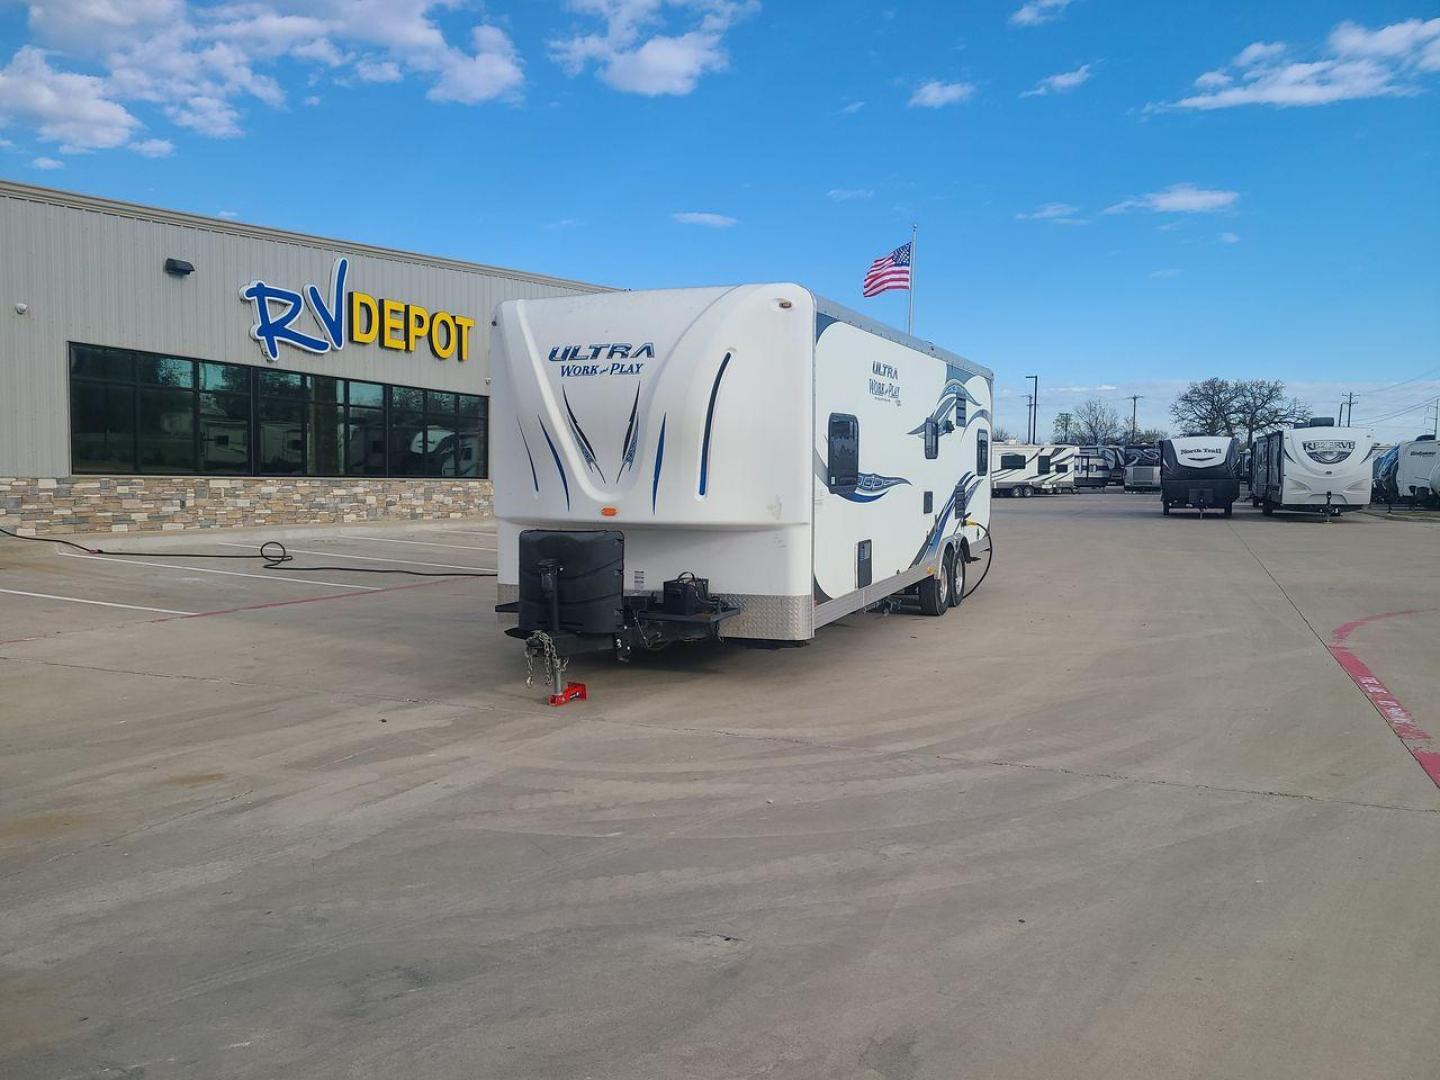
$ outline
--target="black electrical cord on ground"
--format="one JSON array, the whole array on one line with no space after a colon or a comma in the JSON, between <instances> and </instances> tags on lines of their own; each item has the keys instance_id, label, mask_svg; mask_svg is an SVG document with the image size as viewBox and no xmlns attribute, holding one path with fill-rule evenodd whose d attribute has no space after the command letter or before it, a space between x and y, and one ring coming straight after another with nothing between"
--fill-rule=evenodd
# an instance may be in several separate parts
<instances>
[{"instance_id":1,"label":"black electrical cord on ground","mask_svg":"<svg viewBox=\"0 0 1440 1080\"><path fill-rule=\"evenodd\" d=\"M969 520L964 523L982 529L988 542L986 550L986 565L975 584L967 589L962 594L962 600L971 595L978 589L985 579L989 572L993 561L993 537L988 527L976 521Z\"/></svg>"},{"instance_id":2,"label":"black electrical cord on ground","mask_svg":"<svg viewBox=\"0 0 1440 1080\"><path fill-rule=\"evenodd\" d=\"M24 536L0 527L0 534L19 540L54 544L76 549L90 555L103 555L140 558L262 560L264 569L292 572L327 572L381 574L426 577L463 577L492 578L496 576L495 571L419 571L395 569L373 569L349 566L291 566L294 558L279 540L263 541L257 554L223 554L173 551L143 551L127 550L109 551L58 538Z\"/></svg>"}]
</instances>

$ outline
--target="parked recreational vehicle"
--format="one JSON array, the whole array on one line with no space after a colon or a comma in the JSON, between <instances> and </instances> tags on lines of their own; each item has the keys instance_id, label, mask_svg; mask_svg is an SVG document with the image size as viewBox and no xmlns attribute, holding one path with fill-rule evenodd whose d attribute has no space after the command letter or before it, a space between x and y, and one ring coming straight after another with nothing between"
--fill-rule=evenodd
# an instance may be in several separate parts
<instances>
[{"instance_id":1,"label":"parked recreational vehicle","mask_svg":"<svg viewBox=\"0 0 1440 1080\"><path fill-rule=\"evenodd\" d=\"M1334 426L1333 417L1313 418L1306 426L1273 431L1258 437L1254 445L1250 490L1251 503L1268 515L1277 510L1319 512L1333 514L1363 508L1371 501L1372 471L1369 458L1374 439L1367 430Z\"/></svg>"},{"instance_id":2,"label":"parked recreational vehicle","mask_svg":"<svg viewBox=\"0 0 1440 1080\"><path fill-rule=\"evenodd\" d=\"M1048 444L994 444L991 448L992 483L996 494L1011 497L1026 497L1041 493L1074 493L1076 489L1076 447Z\"/></svg>"},{"instance_id":3,"label":"parked recreational vehicle","mask_svg":"<svg viewBox=\"0 0 1440 1080\"><path fill-rule=\"evenodd\" d=\"M1414 440L1402 441L1386 452L1377 463L1375 474L1376 485L1385 501L1419 505L1440 504L1440 445L1433 435L1423 435Z\"/></svg>"},{"instance_id":4,"label":"parked recreational vehicle","mask_svg":"<svg viewBox=\"0 0 1440 1080\"><path fill-rule=\"evenodd\" d=\"M1225 517L1230 517L1239 494L1239 442L1232 436L1164 438L1159 444L1162 511L1167 517L1173 507L1191 507L1199 509L1203 518L1206 509L1221 509Z\"/></svg>"},{"instance_id":5,"label":"parked recreational vehicle","mask_svg":"<svg viewBox=\"0 0 1440 1080\"><path fill-rule=\"evenodd\" d=\"M794 283L630 292L504 302L497 310L492 359L492 426L500 613L534 653L550 638L562 652L656 648L672 641L720 637L803 643L826 623L896 596L927 614L942 615L965 595L968 562L989 525L992 374L987 369L816 297Z\"/></svg>"},{"instance_id":6,"label":"parked recreational vehicle","mask_svg":"<svg viewBox=\"0 0 1440 1080\"><path fill-rule=\"evenodd\" d=\"M1127 446L1123 449L1125 465L1123 484L1125 492L1140 491L1154 491L1160 489L1160 450L1152 444L1138 444Z\"/></svg>"},{"instance_id":7,"label":"parked recreational vehicle","mask_svg":"<svg viewBox=\"0 0 1440 1080\"><path fill-rule=\"evenodd\" d=\"M1111 481L1114 464L1117 457L1112 448L1096 445L1077 447L1074 471L1076 488L1084 489L1104 489Z\"/></svg>"}]
</instances>

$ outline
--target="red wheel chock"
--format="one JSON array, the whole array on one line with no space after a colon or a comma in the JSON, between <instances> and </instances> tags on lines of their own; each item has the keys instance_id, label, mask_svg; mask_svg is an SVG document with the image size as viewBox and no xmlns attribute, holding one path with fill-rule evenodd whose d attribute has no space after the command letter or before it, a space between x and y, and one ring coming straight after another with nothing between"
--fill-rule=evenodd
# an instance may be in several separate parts
<instances>
[{"instance_id":1,"label":"red wheel chock","mask_svg":"<svg viewBox=\"0 0 1440 1080\"><path fill-rule=\"evenodd\" d=\"M548 704L552 706L562 706L573 700L588 700L588 694L586 684L577 682L569 682L565 687L563 691L557 694L553 694L548 697Z\"/></svg>"}]
</instances>

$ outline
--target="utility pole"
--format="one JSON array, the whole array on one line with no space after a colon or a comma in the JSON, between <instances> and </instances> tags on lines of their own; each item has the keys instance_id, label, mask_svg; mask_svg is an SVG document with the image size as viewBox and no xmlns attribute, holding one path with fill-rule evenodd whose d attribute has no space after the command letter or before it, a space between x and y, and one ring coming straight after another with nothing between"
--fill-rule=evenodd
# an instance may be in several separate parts
<instances>
[{"instance_id":1,"label":"utility pole","mask_svg":"<svg viewBox=\"0 0 1440 1080\"><path fill-rule=\"evenodd\" d=\"M1136 440L1138 433L1138 426L1137 422L1138 414L1138 401L1143 397L1140 395L1131 395L1132 405L1132 433L1131 440L1132 444Z\"/></svg>"},{"instance_id":2,"label":"utility pole","mask_svg":"<svg viewBox=\"0 0 1440 1080\"><path fill-rule=\"evenodd\" d=\"M1026 407L1027 421L1026 444L1034 443L1030 436L1030 432L1032 408L1033 399L1031 395L1026 395Z\"/></svg>"},{"instance_id":3,"label":"utility pole","mask_svg":"<svg viewBox=\"0 0 1440 1080\"><path fill-rule=\"evenodd\" d=\"M1355 399L1355 395L1352 391L1347 394L1347 400L1342 402L1340 408L1340 418L1341 426L1350 427L1353 420L1353 404Z\"/></svg>"},{"instance_id":4,"label":"utility pole","mask_svg":"<svg viewBox=\"0 0 1440 1080\"><path fill-rule=\"evenodd\" d=\"M1030 375L1025 377L1033 381L1031 400L1029 426L1029 435L1028 442L1034 444L1038 442L1038 375Z\"/></svg>"}]
</instances>

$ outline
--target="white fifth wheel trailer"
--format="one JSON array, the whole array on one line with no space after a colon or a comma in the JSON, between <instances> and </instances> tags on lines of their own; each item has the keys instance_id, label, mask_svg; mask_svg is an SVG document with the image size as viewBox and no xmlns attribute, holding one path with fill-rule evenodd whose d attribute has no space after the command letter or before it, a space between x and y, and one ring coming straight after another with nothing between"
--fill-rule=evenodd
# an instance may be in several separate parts
<instances>
[{"instance_id":1,"label":"white fifth wheel trailer","mask_svg":"<svg viewBox=\"0 0 1440 1080\"><path fill-rule=\"evenodd\" d=\"M1076 450L1075 446L1048 444L1019 444L1008 443L991 445L992 484L996 494L1011 497L1023 497L1043 493L1074 493L1076 489Z\"/></svg>"},{"instance_id":2,"label":"white fifth wheel trailer","mask_svg":"<svg viewBox=\"0 0 1440 1080\"><path fill-rule=\"evenodd\" d=\"M1321 417L1299 427L1271 431L1256 438L1251 464L1250 501L1268 515L1278 510L1319 512L1332 515L1363 508L1371 502L1372 468L1369 460L1374 441L1372 434L1364 429L1334 426L1333 418Z\"/></svg>"},{"instance_id":3,"label":"white fifth wheel trailer","mask_svg":"<svg viewBox=\"0 0 1440 1080\"><path fill-rule=\"evenodd\" d=\"M1375 471L1376 487L1386 501L1417 505L1440 505L1440 445L1433 435L1424 435L1412 440L1401 441L1387 451L1381 460L1377 461Z\"/></svg>"},{"instance_id":4,"label":"white fifth wheel trailer","mask_svg":"<svg viewBox=\"0 0 1440 1080\"><path fill-rule=\"evenodd\" d=\"M989 526L991 371L832 304L796 284L762 284L509 301L497 308L492 356L492 455L498 537L499 614L535 650L539 631L562 651L615 650L620 655L674 641L721 637L799 643L842 616L899 595L926 614L940 615L964 597L967 561Z\"/></svg>"}]
</instances>

